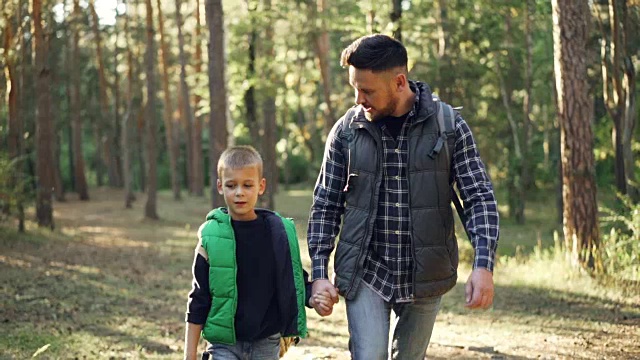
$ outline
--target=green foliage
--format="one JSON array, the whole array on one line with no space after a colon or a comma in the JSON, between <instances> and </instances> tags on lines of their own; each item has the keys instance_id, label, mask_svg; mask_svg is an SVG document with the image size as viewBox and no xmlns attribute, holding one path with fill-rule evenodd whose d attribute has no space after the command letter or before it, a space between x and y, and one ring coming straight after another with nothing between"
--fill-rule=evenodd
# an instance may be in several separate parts
<instances>
[{"instance_id":1,"label":"green foliage","mask_svg":"<svg viewBox=\"0 0 640 360\"><path fill-rule=\"evenodd\" d=\"M0 221L5 221L12 217L19 217L24 216L22 209L33 203L35 196L30 186L31 177L22 170L24 168L23 163L26 157L11 159L5 152L0 152L0 207L3 211L0 215Z\"/></svg>"},{"instance_id":2,"label":"green foliage","mask_svg":"<svg viewBox=\"0 0 640 360\"><path fill-rule=\"evenodd\" d=\"M605 231L602 240L602 252L605 269L607 274L624 282L628 281L640 283L640 204L635 204L626 196L619 195L622 204L621 209L616 211L607 208L603 209L608 215L602 219L603 226Z\"/></svg>"}]
</instances>

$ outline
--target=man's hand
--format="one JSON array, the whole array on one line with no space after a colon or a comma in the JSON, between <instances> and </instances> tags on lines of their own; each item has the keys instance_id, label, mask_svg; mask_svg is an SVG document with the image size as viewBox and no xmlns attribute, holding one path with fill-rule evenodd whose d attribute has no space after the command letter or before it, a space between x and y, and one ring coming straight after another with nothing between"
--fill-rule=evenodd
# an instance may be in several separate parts
<instances>
[{"instance_id":1,"label":"man's hand","mask_svg":"<svg viewBox=\"0 0 640 360\"><path fill-rule=\"evenodd\" d=\"M310 301L313 301L312 305L321 316L327 316L331 314L333 309L333 305L329 309L325 306L314 306L313 303L316 303L316 299L323 294L328 294L330 301L334 304L339 301L338 293L333 285L329 280L325 279L318 279L313 282L312 287L312 292Z\"/></svg>"},{"instance_id":2,"label":"man's hand","mask_svg":"<svg viewBox=\"0 0 640 360\"><path fill-rule=\"evenodd\" d=\"M321 292L313 294L310 298L309 303L316 311L319 315L324 316L330 315L332 312L334 303L331 299L330 294L326 291Z\"/></svg>"},{"instance_id":3,"label":"man's hand","mask_svg":"<svg viewBox=\"0 0 640 360\"><path fill-rule=\"evenodd\" d=\"M472 309L486 309L492 306L494 294L493 274L486 269L478 268L473 270L468 279L465 289L465 294L466 300L465 307Z\"/></svg>"}]
</instances>

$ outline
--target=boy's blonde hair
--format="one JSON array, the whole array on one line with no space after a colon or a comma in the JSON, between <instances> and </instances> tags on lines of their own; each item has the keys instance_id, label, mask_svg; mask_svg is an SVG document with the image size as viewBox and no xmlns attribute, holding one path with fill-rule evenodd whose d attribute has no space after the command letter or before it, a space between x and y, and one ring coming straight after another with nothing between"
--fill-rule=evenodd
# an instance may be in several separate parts
<instances>
[{"instance_id":1,"label":"boy's blonde hair","mask_svg":"<svg viewBox=\"0 0 640 360\"><path fill-rule=\"evenodd\" d=\"M252 146L246 145L240 146L233 146L226 149L221 155L217 165L218 178L222 178L222 173L224 169L238 169L256 165L259 173L259 177L262 177L263 169L263 161L261 155Z\"/></svg>"}]
</instances>

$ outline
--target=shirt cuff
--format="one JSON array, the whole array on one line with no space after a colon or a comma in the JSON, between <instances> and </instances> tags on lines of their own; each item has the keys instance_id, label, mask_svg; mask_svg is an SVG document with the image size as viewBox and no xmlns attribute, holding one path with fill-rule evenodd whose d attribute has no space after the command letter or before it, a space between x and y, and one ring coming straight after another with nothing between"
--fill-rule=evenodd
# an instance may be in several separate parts
<instances>
[{"instance_id":1,"label":"shirt cuff","mask_svg":"<svg viewBox=\"0 0 640 360\"><path fill-rule=\"evenodd\" d=\"M319 279L328 279L327 269L328 267L328 258L324 257L318 257L313 259L312 272L312 276L311 280L312 282Z\"/></svg>"},{"instance_id":2,"label":"shirt cuff","mask_svg":"<svg viewBox=\"0 0 640 360\"><path fill-rule=\"evenodd\" d=\"M485 248L478 248L475 252L475 257L473 267L474 270L478 268L483 268L491 272L493 272L495 256L495 253L489 249Z\"/></svg>"}]
</instances>

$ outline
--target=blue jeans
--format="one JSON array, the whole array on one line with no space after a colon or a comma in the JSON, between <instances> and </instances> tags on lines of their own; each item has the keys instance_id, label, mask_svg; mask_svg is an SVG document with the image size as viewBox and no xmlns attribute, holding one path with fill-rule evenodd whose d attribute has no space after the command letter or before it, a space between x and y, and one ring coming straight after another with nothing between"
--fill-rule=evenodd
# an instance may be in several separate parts
<instances>
[{"instance_id":1,"label":"blue jeans","mask_svg":"<svg viewBox=\"0 0 640 360\"><path fill-rule=\"evenodd\" d=\"M354 299L346 302L346 306L350 336L349 349L353 360L388 360L390 351L392 360L423 360L425 356L439 308L441 297L417 299L412 303L391 304L385 301L365 284L361 283ZM391 348L389 346L390 316L393 309L395 315Z\"/></svg>"},{"instance_id":2,"label":"blue jeans","mask_svg":"<svg viewBox=\"0 0 640 360\"><path fill-rule=\"evenodd\" d=\"M206 353L202 355L203 360L278 360L280 347L280 334L278 333L257 341L249 342L237 341L235 345L218 344L214 343L210 345Z\"/></svg>"}]
</instances>

